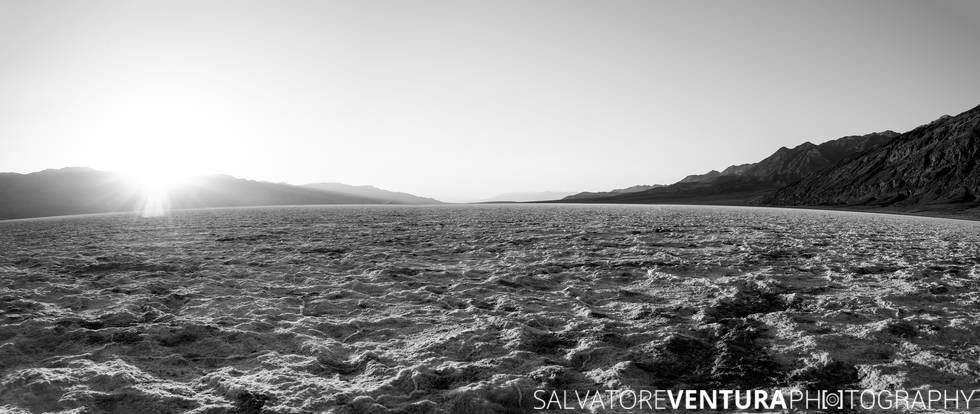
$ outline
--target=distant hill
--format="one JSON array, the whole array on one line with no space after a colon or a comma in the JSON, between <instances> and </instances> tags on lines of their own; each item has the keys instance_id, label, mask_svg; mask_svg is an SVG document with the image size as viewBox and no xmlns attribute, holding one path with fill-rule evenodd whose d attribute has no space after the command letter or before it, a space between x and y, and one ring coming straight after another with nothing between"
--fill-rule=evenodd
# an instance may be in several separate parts
<instances>
[{"instance_id":1,"label":"distant hill","mask_svg":"<svg viewBox=\"0 0 980 414\"><path fill-rule=\"evenodd\" d=\"M408 193L388 191L369 185L363 185L357 186L338 183L314 183L301 186L307 188L364 197L381 200L396 204L443 204L439 200L417 196Z\"/></svg>"},{"instance_id":2,"label":"distant hill","mask_svg":"<svg viewBox=\"0 0 980 414\"><path fill-rule=\"evenodd\" d=\"M311 189L282 183L275 183L243 179L225 175L208 175L190 180L185 184L169 193L170 204L171 208L201 208L235 206L291 205L318 204L390 204L384 200L335 192Z\"/></svg>"},{"instance_id":3,"label":"distant hill","mask_svg":"<svg viewBox=\"0 0 980 414\"><path fill-rule=\"evenodd\" d=\"M529 202L544 201L559 200L565 197L575 194L574 192L565 192L544 191L540 192L518 192L502 194L475 202L479 203L510 202Z\"/></svg>"},{"instance_id":4,"label":"distant hill","mask_svg":"<svg viewBox=\"0 0 980 414\"><path fill-rule=\"evenodd\" d=\"M81 167L51 169L28 174L6 173L0 174L0 219L4 219L135 210L141 201L140 193L134 188L120 175Z\"/></svg>"},{"instance_id":5,"label":"distant hill","mask_svg":"<svg viewBox=\"0 0 980 414\"><path fill-rule=\"evenodd\" d=\"M664 187L667 185L659 184L655 184L653 185L638 185L620 189L615 189L608 192L583 192L571 195L564 198L565 201L580 199L584 199L617 195L644 191L656 188Z\"/></svg>"},{"instance_id":6,"label":"distant hill","mask_svg":"<svg viewBox=\"0 0 980 414\"><path fill-rule=\"evenodd\" d=\"M733 165L721 171L712 171L705 174L688 176L675 184L640 191L621 193L600 193L596 196L578 195L560 201L564 202L613 203L723 204L756 204L780 188L814 173L830 167L842 161L883 145L899 134L890 131L859 136L849 136L826 142L818 145L806 142L791 149L784 146L768 157L756 163Z\"/></svg>"},{"instance_id":7,"label":"distant hill","mask_svg":"<svg viewBox=\"0 0 980 414\"><path fill-rule=\"evenodd\" d=\"M831 206L869 206L916 210L947 209L968 209L980 206L980 106L955 116L945 116L901 135L884 145L785 187L764 201L769 204L782 205Z\"/></svg>"},{"instance_id":8,"label":"distant hill","mask_svg":"<svg viewBox=\"0 0 980 414\"><path fill-rule=\"evenodd\" d=\"M709 182L697 182L677 183L663 187L637 192L589 198L563 199L559 202L568 203L622 203L645 204L698 204L721 205L747 205L775 191L779 186L774 183L749 177L727 176L721 176Z\"/></svg>"},{"instance_id":9,"label":"distant hill","mask_svg":"<svg viewBox=\"0 0 980 414\"><path fill-rule=\"evenodd\" d=\"M0 219L7 219L112 212L141 211L145 198L144 194L121 174L80 167L58 168L28 174L0 173ZM285 184L248 180L225 175L208 175L187 180L180 186L168 192L167 205L174 209L245 206L333 204L404 204L400 201L385 198L378 198L342 192L309 188Z\"/></svg>"}]
</instances>

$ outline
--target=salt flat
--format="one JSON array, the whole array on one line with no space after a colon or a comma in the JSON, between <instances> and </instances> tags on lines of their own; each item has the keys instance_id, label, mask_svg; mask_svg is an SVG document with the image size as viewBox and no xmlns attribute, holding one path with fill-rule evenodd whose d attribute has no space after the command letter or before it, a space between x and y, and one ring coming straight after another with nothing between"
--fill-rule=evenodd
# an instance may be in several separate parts
<instances>
[{"instance_id":1,"label":"salt flat","mask_svg":"<svg viewBox=\"0 0 980 414\"><path fill-rule=\"evenodd\" d=\"M301 207L186 211L159 218L111 215L0 222L0 411L145 412L245 413L254 412L521 412L529 410L534 389L637 388L897 388L980 389L980 222L824 211L713 207L488 205L423 207Z\"/></svg>"}]
</instances>

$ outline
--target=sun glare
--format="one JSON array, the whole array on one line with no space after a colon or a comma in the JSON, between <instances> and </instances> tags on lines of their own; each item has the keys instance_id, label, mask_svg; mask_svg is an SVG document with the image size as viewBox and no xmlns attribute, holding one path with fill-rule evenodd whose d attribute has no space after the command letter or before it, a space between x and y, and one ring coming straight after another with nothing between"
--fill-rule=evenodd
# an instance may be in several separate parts
<instances>
[{"instance_id":1,"label":"sun glare","mask_svg":"<svg viewBox=\"0 0 980 414\"><path fill-rule=\"evenodd\" d=\"M128 171L124 173L131 186L138 192L141 198L141 206L139 210L143 217L155 217L165 215L170 208L170 193L180 185L180 177L162 169L141 169Z\"/></svg>"}]
</instances>

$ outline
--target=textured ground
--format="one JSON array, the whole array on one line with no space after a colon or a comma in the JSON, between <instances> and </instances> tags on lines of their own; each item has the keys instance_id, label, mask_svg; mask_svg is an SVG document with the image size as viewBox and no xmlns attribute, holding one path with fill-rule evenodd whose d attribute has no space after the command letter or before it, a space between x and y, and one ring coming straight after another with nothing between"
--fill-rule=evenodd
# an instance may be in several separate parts
<instances>
[{"instance_id":1,"label":"textured ground","mask_svg":"<svg viewBox=\"0 0 980 414\"><path fill-rule=\"evenodd\" d=\"M537 388L774 388L980 388L980 223L866 214L790 210L637 206L453 206L445 207L238 209L186 212L157 220L113 215L0 223L0 411L49 412L215 413L302 412L521 412L531 406L530 393Z\"/></svg>"}]
</instances>

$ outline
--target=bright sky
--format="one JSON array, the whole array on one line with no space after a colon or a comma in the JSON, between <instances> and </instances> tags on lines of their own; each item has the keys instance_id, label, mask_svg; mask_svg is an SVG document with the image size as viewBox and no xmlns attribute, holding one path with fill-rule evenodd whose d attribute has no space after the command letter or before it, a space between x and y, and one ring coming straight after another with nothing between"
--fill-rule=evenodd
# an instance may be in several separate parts
<instances>
[{"instance_id":1,"label":"bright sky","mask_svg":"<svg viewBox=\"0 0 980 414\"><path fill-rule=\"evenodd\" d=\"M517 191L597 191L639 184L672 183L686 175L759 160L780 147L887 129L904 131L948 113L954 114L980 104L980 3L973 1L571 1L567 0L327 1L0 1L0 171L28 172L71 165L107 169L162 169L179 174L218 172L247 178L299 184L322 181L368 184L457 202Z\"/></svg>"}]
</instances>

